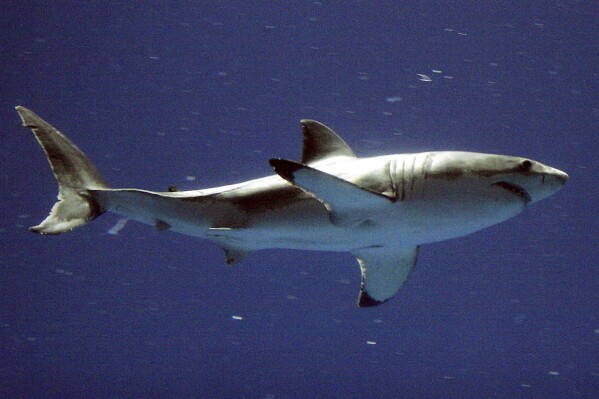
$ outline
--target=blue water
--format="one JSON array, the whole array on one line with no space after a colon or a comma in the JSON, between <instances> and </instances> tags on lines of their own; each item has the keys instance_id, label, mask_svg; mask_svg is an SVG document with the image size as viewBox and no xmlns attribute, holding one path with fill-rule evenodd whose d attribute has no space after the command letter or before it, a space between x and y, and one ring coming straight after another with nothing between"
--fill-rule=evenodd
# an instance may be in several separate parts
<instances>
[{"instance_id":1,"label":"blue water","mask_svg":"<svg viewBox=\"0 0 599 399\"><path fill-rule=\"evenodd\" d=\"M7 2L0 16L0 124L2 131L0 158L0 398L599 398L599 261L598 160L599 138L598 59L599 9L593 1L412 1L360 1L250 2L238 1L190 2L94 2ZM467 237L423 247L416 270L396 298L382 306L365 310L356 307L360 271L351 255L283 250L258 251L233 268L225 266L223 253L211 243L130 223L116 236L106 233L119 219L109 214L78 230L56 237L36 236L26 228L43 220L55 200L56 186L47 162L29 130L21 127L15 105L26 105L65 133L92 158L112 186L164 190L173 183L183 190L227 184L272 173L267 161L271 157L299 158L301 143L299 118L319 119L340 133L359 156L432 150L463 150L527 156L570 173L570 180L562 191L505 223Z\"/></svg>"}]
</instances>

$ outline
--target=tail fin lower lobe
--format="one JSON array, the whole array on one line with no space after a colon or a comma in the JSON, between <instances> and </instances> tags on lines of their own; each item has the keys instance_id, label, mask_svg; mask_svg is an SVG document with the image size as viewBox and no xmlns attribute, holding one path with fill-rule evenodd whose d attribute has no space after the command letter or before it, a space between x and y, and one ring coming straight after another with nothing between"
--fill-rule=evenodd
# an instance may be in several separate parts
<instances>
[{"instance_id":1,"label":"tail fin lower lobe","mask_svg":"<svg viewBox=\"0 0 599 399\"><path fill-rule=\"evenodd\" d=\"M92 220L104 212L93 198L88 190L93 189L104 189L109 187L89 158L64 135L37 115L25 107L17 106L16 109L23 122L23 126L31 128L38 141L43 149L50 164L59 186L58 200L52 209L49 215L41 224L31 227L31 231L42 234L58 234L67 232Z\"/></svg>"}]
</instances>

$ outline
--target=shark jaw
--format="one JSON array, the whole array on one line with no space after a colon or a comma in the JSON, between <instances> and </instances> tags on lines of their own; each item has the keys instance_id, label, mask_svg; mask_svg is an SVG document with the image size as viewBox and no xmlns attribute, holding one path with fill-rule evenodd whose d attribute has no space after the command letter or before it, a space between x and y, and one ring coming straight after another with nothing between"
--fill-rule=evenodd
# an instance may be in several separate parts
<instances>
[{"instance_id":1,"label":"shark jaw","mask_svg":"<svg viewBox=\"0 0 599 399\"><path fill-rule=\"evenodd\" d=\"M526 205L532 201L532 198L528 192L523 188L513 183L508 182L504 181L498 182L492 184L502 188L513 194L521 200Z\"/></svg>"},{"instance_id":2,"label":"shark jaw","mask_svg":"<svg viewBox=\"0 0 599 399\"><path fill-rule=\"evenodd\" d=\"M90 159L65 136L29 109L19 106L17 110L25 126L30 128L45 152L59 187L58 200L45 220L30 230L40 234L61 234L88 223L107 211L121 215L118 227L111 230L116 234L125 224L124 220L134 220L151 225L159 232L171 231L207 239L223 248L227 265L236 264L256 249L287 248L351 252L358 261L362 278L358 306L369 307L386 302L396 294L407 279L417 260L420 245L466 235L509 219L523 210L527 205L541 200L559 191L569 177L563 172L526 158L464 152L435 152L388 155L370 158L358 158L350 147L331 129L314 120L302 120L303 144L300 162L281 159L270 159L275 175L221 187L179 192L174 186L163 192L134 189L110 188Z\"/></svg>"}]
</instances>

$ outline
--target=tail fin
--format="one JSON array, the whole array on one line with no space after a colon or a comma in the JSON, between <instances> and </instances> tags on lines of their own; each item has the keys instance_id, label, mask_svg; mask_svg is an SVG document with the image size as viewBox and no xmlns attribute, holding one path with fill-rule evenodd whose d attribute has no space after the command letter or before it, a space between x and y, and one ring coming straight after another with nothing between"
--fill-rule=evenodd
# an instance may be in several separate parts
<instances>
[{"instance_id":1,"label":"tail fin","mask_svg":"<svg viewBox=\"0 0 599 399\"><path fill-rule=\"evenodd\" d=\"M100 205L94 200L88 190L93 189L104 189L109 187L96 168L82 151L56 129L25 107L17 106L16 109L23 122L23 126L31 128L47 157L59 186L58 200L51 210L50 214L40 225L29 228L31 231L42 234L58 234L67 232L92 220L104 212Z\"/></svg>"}]
</instances>

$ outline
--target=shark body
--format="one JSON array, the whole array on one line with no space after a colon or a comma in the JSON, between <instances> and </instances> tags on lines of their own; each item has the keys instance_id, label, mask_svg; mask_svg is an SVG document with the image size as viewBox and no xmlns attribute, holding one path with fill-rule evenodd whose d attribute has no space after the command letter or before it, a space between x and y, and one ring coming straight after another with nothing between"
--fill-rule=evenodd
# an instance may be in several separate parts
<instances>
[{"instance_id":1,"label":"shark body","mask_svg":"<svg viewBox=\"0 0 599 399\"><path fill-rule=\"evenodd\" d=\"M362 279L358 305L362 307L378 305L392 298L402 286L416 262L420 245L463 236L509 219L524 210L527 205L548 197L558 191L569 178L566 173L526 158L476 153L447 151L389 155L359 159L347 144L331 129L314 120L302 120L303 148L300 162L281 159L270 159L275 175L226 186L199 190L158 192L136 189L111 189L91 161L61 133L30 110L20 106L17 110L25 126L31 128L46 154L59 186L58 200L45 220L30 230L42 234L60 234L85 224L107 211L166 230L211 240L224 250L226 262L231 265L257 249L282 248L350 252L356 257L360 266Z\"/></svg>"}]
</instances>

